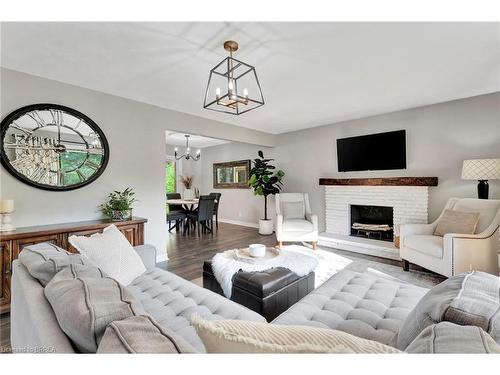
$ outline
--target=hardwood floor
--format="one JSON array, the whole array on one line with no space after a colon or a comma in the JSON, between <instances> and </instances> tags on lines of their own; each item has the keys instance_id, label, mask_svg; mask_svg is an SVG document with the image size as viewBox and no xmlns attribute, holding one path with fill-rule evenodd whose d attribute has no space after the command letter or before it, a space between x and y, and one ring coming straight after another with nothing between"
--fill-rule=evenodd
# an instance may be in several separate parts
<instances>
[{"instance_id":1,"label":"hardwood floor","mask_svg":"<svg viewBox=\"0 0 500 375\"><path fill-rule=\"evenodd\" d=\"M204 261L212 258L215 254L224 250L232 249L248 245L252 243L261 243L270 246L276 245L276 239L275 235L263 236L258 234L257 229L224 223L219 223L219 229L215 231L213 237L208 233L199 237L191 231L191 234L183 236L182 233L173 232L169 234L167 249L168 248L169 261L157 264L159 267L164 268L186 279L191 280L198 278L202 276L202 266Z\"/></svg>"},{"instance_id":2,"label":"hardwood floor","mask_svg":"<svg viewBox=\"0 0 500 375\"><path fill-rule=\"evenodd\" d=\"M191 230L191 234L184 236L180 233L173 232L169 234L168 243L169 261L156 264L158 267L163 268L189 280L193 280L202 276L202 266L204 261L211 258L218 252L225 250L241 247L253 243L261 243L270 246L276 245L276 238L274 234L269 236L263 236L259 235L257 229L224 223L219 223L219 229L215 231L214 235L206 234L199 237ZM10 318L9 314L4 314L0 316L0 353L10 352ZM348 255L355 258L364 259L397 266L401 264L399 261L392 260L337 250L331 250L336 253ZM420 269L412 265L412 268Z\"/></svg>"}]
</instances>

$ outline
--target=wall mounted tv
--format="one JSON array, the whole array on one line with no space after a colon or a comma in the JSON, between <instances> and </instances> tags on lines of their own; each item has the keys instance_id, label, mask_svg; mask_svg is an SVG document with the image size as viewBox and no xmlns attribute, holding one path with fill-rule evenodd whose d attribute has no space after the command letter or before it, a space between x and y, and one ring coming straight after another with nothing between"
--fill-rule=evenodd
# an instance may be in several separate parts
<instances>
[{"instance_id":1,"label":"wall mounted tv","mask_svg":"<svg viewBox=\"0 0 500 375\"><path fill-rule=\"evenodd\" d=\"M356 171L379 170L406 169L406 130L399 130L388 132L361 136L337 139L337 150L338 172Z\"/></svg>"}]
</instances>

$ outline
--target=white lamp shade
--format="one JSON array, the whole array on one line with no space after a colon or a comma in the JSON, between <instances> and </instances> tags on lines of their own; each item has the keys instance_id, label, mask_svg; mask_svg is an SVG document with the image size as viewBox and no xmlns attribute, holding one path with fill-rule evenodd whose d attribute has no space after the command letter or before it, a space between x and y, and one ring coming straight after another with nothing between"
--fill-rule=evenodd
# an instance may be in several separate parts
<instances>
[{"instance_id":1,"label":"white lamp shade","mask_svg":"<svg viewBox=\"0 0 500 375\"><path fill-rule=\"evenodd\" d=\"M0 203L0 213L4 214L6 213L10 213L14 212L14 201L12 200L1 200Z\"/></svg>"},{"instance_id":2,"label":"white lamp shade","mask_svg":"<svg viewBox=\"0 0 500 375\"><path fill-rule=\"evenodd\" d=\"M463 164L462 175L462 179L473 180L487 180L500 179L500 158L498 159L482 159L464 160Z\"/></svg>"}]
</instances>

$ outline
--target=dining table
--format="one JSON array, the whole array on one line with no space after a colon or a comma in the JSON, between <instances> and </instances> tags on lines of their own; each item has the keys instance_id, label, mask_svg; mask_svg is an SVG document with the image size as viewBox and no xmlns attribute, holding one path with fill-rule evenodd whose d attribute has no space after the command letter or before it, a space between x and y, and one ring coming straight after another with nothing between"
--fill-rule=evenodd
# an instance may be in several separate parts
<instances>
[{"instance_id":1,"label":"dining table","mask_svg":"<svg viewBox=\"0 0 500 375\"><path fill-rule=\"evenodd\" d=\"M169 205L182 205L182 206L186 211L191 212L195 210L199 203L199 199L195 198L196 199L167 199L166 202Z\"/></svg>"}]
</instances>

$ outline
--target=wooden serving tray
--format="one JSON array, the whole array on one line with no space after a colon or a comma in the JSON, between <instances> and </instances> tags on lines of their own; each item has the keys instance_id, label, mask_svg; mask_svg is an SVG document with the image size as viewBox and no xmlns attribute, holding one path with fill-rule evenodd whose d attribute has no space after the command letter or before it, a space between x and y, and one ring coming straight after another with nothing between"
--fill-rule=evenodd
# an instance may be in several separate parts
<instances>
[{"instance_id":1,"label":"wooden serving tray","mask_svg":"<svg viewBox=\"0 0 500 375\"><path fill-rule=\"evenodd\" d=\"M234 250L234 258L239 261L250 263L255 263L266 262L279 256L280 254L279 249L272 247L266 247L266 255L263 257L254 257L250 255L249 248L242 248Z\"/></svg>"}]
</instances>

